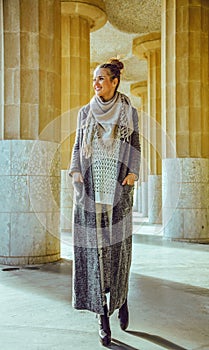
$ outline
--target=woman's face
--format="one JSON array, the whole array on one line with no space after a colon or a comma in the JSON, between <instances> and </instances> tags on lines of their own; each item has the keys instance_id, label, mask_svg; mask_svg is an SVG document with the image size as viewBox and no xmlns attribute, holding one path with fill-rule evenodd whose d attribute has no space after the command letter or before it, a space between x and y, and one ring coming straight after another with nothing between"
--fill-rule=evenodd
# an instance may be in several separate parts
<instances>
[{"instance_id":1,"label":"woman's face","mask_svg":"<svg viewBox=\"0 0 209 350\"><path fill-rule=\"evenodd\" d=\"M107 101L111 99L114 95L116 86L117 86L118 80L119 79L115 78L111 81L107 69L103 68L98 68L94 71L93 82L93 87L96 95L102 99L103 101Z\"/></svg>"}]
</instances>

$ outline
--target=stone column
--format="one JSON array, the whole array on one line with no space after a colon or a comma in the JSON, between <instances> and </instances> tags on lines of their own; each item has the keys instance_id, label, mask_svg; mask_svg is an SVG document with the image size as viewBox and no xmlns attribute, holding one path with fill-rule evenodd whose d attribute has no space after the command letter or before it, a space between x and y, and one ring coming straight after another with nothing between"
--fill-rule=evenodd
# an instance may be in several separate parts
<instances>
[{"instance_id":1,"label":"stone column","mask_svg":"<svg viewBox=\"0 0 209 350\"><path fill-rule=\"evenodd\" d=\"M141 157L140 183L140 187L139 191L140 191L139 197L141 200L141 212L144 217L148 217L148 113L147 115L148 108L147 85L147 81L143 81L141 82L135 83L131 85L131 92L132 94L141 98L141 104L140 121L141 143L142 156Z\"/></svg>"},{"instance_id":2,"label":"stone column","mask_svg":"<svg viewBox=\"0 0 209 350\"><path fill-rule=\"evenodd\" d=\"M60 114L60 22L61 13L59 0L51 0L47 1L37 0L32 1L24 0L9 0L1 2L1 43L0 47L1 67L1 113L0 170L0 263L13 265L36 264L54 261L60 259L60 249L59 222L60 212L59 208L60 178L59 146L60 138L59 118Z\"/></svg>"},{"instance_id":3,"label":"stone column","mask_svg":"<svg viewBox=\"0 0 209 350\"><path fill-rule=\"evenodd\" d=\"M4 117L4 88L3 90L4 82L4 36L3 17L3 0L0 0L0 87L1 85L0 94L0 120L3 121ZM0 124L0 141L3 137L3 133L4 134L3 130L3 126L1 122Z\"/></svg>"},{"instance_id":4,"label":"stone column","mask_svg":"<svg viewBox=\"0 0 209 350\"><path fill-rule=\"evenodd\" d=\"M162 164L161 159L162 155L161 148L161 46L160 33L150 33L152 34L143 35L133 40L133 53L141 59L146 59L148 63L148 142L148 154L149 164L148 187L148 217L150 223L161 223L162 221L161 213L162 205Z\"/></svg>"},{"instance_id":5,"label":"stone column","mask_svg":"<svg viewBox=\"0 0 209 350\"><path fill-rule=\"evenodd\" d=\"M207 0L185 1L176 0L174 1L162 0L162 7L162 111L163 127L166 132L163 141L164 154L163 167L163 215L164 237L171 239L205 243L209 241L209 211L208 207L209 189L208 185L209 173L209 120L208 109L209 105L208 84L209 60L209 4Z\"/></svg>"},{"instance_id":6,"label":"stone column","mask_svg":"<svg viewBox=\"0 0 209 350\"><path fill-rule=\"evenodd\" d=\"M71 156L71 152L74 142L77 120L77 116L79 108L88 103L91 95L90 82L90 32L98 29L104 25L106 21L106 16L104 4L102 0L81 0L77 1L61 0L61 11L62 15L61 19L62 55L62 62L61 87L62 93L61 110L62 114L61 123L62 142L61 151L61 162L62 166L61 177L61 231L71 231L72 221L73 191L71 181L68 175L68 169Z\"/></svg>"}]
</instances>

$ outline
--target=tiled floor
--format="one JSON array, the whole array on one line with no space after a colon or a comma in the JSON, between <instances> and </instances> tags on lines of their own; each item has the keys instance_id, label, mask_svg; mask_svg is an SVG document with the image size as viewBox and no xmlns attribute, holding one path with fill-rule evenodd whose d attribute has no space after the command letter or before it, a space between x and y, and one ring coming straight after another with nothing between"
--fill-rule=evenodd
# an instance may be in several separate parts
<instances>
[{"instance_id":1,"label":"tiled floor","mask_svg":"<svg viewBox=\"0 0 209 350\"><path fill-rule=\"evenodd\" d=\"M209 350L209 245L191 244L165 241L162 237L162 227L158 225L149 225L147 221L135 216L134 229L133 258L130 281L129 303L130 313L130 325L127 332L121 332L116 313L111 317L111 324L113 339L111 349L132 350L162 350L166 349L179 350ZM104 348L99 344L97 332L98 327L95 315L89 312L79 312L72 309L71 304L72 248L70 235L66 233L62 235L62 260L56 263L29 268L5 271L6 266L0 266L0 350L96 350Z\"/></svg>"}]
</instances>

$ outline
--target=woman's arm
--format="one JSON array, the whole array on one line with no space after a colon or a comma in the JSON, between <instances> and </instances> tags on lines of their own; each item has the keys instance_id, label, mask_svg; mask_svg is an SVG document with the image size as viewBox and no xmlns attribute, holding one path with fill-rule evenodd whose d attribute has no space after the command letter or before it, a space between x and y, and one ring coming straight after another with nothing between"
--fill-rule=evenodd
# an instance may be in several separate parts
<instances>
[{"instance_id":1,"label":"woman's arm","mask_svg":"<svg viewBox=\"0 0 209 350\"><path fill-rule=\"evenodd\" d=\"M72 176L77 173L81 173L80 154L80 148L82 140L82 136L81 119L81 109L78 114L77 123L76 133L75 140L72 152L71 162L69 170L69 175Z\"/></svg>"},{"instance_id":2,"label":"woman's arm","mask_svg":"<svg viewBox=\"0 0 209 350\"><path fill-rule=\"evenodd\" d=\"M130 156L128 165L129 171L129 175L131 175L131 180L130 178L131 182L134 177L136 182L136 180L138 180L140 166L141 156L141 149L139 137L138 114L136 109L134 107L133 110L133 123L134 129L132 135L131 133L130 148L131 146L130 152Z\"/></svg>"}]
</instances>

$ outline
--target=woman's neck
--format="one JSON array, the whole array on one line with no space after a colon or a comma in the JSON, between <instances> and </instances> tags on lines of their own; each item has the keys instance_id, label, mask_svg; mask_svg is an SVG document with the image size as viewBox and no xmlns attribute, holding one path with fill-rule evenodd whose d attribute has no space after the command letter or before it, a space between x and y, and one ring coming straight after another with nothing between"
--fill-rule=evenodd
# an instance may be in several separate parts
<instances>
[{"instance_id":1,"label":"woman's neck","mask_svg":"<svg viewBox=\"0 0 209 350\"><path fill-rule=\"evenodd\" d=\"M98 96L101 100L103 102L107 102L111 100L112 100L115 95L117 91L115 91L113 95L107 99L106 99L102 96Z\"/></svg>"}]
</instances>

